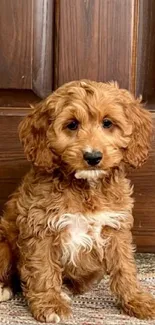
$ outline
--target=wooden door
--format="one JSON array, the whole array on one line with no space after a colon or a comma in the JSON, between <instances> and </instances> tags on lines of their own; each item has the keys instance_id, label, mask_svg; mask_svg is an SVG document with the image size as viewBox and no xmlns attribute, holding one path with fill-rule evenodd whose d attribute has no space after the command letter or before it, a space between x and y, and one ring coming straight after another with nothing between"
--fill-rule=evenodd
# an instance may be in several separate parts
<instances>
[{"instance_id":1,"label":"wooden door","mask_svg":"<svg viewBox=\"0 0 155 325\"><path fill-rule=\"evenodd\" d=\"M152 110L152 116L155 122L155 76L154 72L155 58L155 41L154 26L155 4L153 0L40 0L0 0L0 42L1 46L0 59L0 73L1 77L0 84L0 103L2 107L0 111L0 202L2 206L7 196L13 189L28 167L28 164L24 158L22 149L19 143L17 135L17 126L21 118L27 111L30 102L35 102L65 82L76 79L85 78L101 81L117 80L121 87L129 89L137 95L142 94L147 104L147 108ZM155 151L152 150L149 161L141 170L133 172L131 176L135 187L135 196L136 200L134 212L135 218L134 234L140 251L155 251L155 222L154 218L155 204ZM155 140L153 140L153 149L155 149Z\"/></svg>"}]
</instances>

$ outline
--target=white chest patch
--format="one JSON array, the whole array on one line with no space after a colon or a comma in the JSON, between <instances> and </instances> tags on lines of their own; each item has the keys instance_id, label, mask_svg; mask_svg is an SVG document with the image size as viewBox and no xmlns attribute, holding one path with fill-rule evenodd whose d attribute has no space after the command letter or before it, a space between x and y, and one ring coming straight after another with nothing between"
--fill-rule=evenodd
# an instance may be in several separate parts
<instances>
[{"instance_id":1,"label":"white chest patch","mask_svg":"<svg viewBox=\"0 0 155 325\"><path fill-rule=\"evenodd\" d=\"M108 226L117 229L119 229L121 225L121 221L127 217L127 213L120 212L106 211L101 211L96 213L84 215L80 213L73 214L67 213L62 215L58 218L57 216L50 218L48 224L50 228L56 232L60 233L61 238L62 242L63 254L62 260L63 264L72 263L76 266L76 261L80 252L90 252L94 247L99 248L104 247L107 241L102 237L101 233L103 226Z\"/></svg>"}]
</instances>

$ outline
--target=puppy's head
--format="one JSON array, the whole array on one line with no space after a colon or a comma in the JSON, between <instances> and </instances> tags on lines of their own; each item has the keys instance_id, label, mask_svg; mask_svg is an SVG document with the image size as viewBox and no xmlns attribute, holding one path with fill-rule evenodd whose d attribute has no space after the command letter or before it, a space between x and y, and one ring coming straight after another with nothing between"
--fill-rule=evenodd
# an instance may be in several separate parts
<instances>
[{"instance_id":1,"label":"puppy's head","mask_svg":"<svg viewBox=\"0 0 155 325\"><path fill-rule=\"evenodd\" d=\"M27 157L37 166L45 169L50 172L51 170L60 166L64 166L69 172L73 172L77 178L87 178L96 177L105 173L115 166L119 166L122 161L134 167L138 167L142 165L147 158L152 127L150 115L140 104L140 100L136 100L127 90L119 89L116 83L105 84L83 80L71 82L62 86L51 95L36 106L31 114L30 114L20 123L20 138L24 146Z\"/></svg>"}]
</instances>

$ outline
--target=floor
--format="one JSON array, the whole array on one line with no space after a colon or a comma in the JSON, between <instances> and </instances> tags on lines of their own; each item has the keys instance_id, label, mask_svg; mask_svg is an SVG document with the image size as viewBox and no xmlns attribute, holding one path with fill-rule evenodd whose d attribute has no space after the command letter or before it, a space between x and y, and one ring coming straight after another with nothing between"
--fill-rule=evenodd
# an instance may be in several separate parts
<instances>
[{"instance_id":1,"label":"floor","mask_svg":"<svg viewBox=\"0 0 155 325\"><path fill-rule=\"evenodd\" d=\"M67 322L60 324L75 325L115 325L113 324L122 325L155 325L155 320L151 321L142 321L135 318L127 316L124 314L116 307L114 298L111 294L108 287L108 277L101 283L90 292L82 296L76 297L73 301L73 318ZM39 324L32 317L23 298L21 296L17 296L11 301L0 304L0 324L17 325L32 325ZM137 254L136 258L138 270L138 276L143 286L144 286L151 292L155 295L155 254Z\"/></svg>"}]
</instances>

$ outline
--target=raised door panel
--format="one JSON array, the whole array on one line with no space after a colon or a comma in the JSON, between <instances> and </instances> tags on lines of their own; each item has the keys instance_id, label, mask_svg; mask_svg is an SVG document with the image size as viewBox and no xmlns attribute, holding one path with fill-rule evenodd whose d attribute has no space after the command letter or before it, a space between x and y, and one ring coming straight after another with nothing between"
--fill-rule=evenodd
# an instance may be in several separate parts
<instances>
[{"instance_id":1,"label":"raised door panel","mask_svg":"<svg viewBox=\"0 0 155 325\"><path fill-rule=\"evenodd\" d=\"M0 214L8 197L15 189L19 183L20 183L21 179L28 169L30 165L25 159L23 149L19 141L18 134L17 130L19 123L26 113L28 113L29 109L18 109L12 110L14 109L3 108L5 109L0 109Z\"/></svg>"},{"instance_id":2,"label":"raised door panel","mask_svg":"<svg viewBox=\"0 0 155 325\"><path fill-rule=\"evenodd\" d=\"M37 100L37 96L41 98L47 96L52 91L53 73L53 24L54 4L54 0L0 0L0 42L1 46L0 57L0 96L0 106L11 106L12 102L11 95L14 99L14 107L19 101L18 96L22 98L21 94L26 97L30 97L29 101ZM24 100L20 102L20 106L25 106ZM16 89L15 98L13 90Z\"/></svg>"},{"instance_id":3,"label":"raised door panel","mask_svg":"<svg viewBox=\"0 0 155 325\"><path fill-rule=\"evenodd\" d=\"M55 50L56 56L55 60L56 64L55 79L55 88L70 80L85 78L95 80L102 81L117 80L121 86L129 88L131 86L132 76L132 46L134 11L134 0L85 0L87 1L79 0L58 0L56 7L56 24Z\"/></svg>"},{"instance_id":4,"label":"raised door panel","mask_svg":"<svg viewBox=\"0 0 155 325\"><path fill-rule=\"evenodd\" d=\"M155 137L153 133L152 148L150 152L150 156L146 164L140 169L136 171L132 171L130 177L134 185L134 195L135 199L134 216L134 229L135 241L138 246L140 251L144 251L155 252ZM155 113L152 113L154 130L155 128Z\"/></svg>"},{"instance_id":5,"label":"raised door panel","mask_svg":"<svg viewBox=\"0 0 155 325\"><path fill-rule=\"evenodd\" d=\"M145 102L147 102L147 107L151 109L155 110L155 18L154 20L155 14L155 0L138 0L138 15L137 22L138 26L137 33L136 66L135 72L136 78L136 83L135 83L137 95L142 95Z\"/></svg>"}]
</instances>

